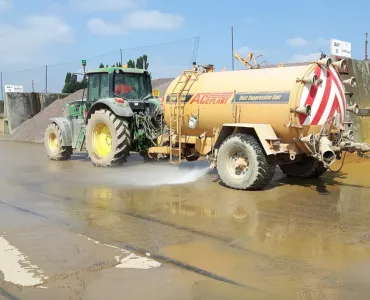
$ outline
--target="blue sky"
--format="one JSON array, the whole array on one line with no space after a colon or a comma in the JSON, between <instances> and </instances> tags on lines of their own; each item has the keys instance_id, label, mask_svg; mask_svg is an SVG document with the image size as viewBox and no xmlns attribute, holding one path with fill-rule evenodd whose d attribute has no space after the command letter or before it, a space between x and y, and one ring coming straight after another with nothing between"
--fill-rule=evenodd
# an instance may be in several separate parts
<instances>
[{"instance_id":1,"label":"blue sky","mask_svg":"<svg viewBox=\"0 0 370 300\"><path fill-rule=\"evenodd\" d=\"M182 69L189 67L192 60L194 37L200 36L197 62L201 64L212 63L219 69L223 67L231 68L230 26L234 26L234 49L243 56L250 51L260 54L270 63L300 61L304 61L316 58L320 49L329 52L329 40L333 38L352 42L352 58L364 59L364 33L370 29L370 23L366 21L370 10L370 2L360 1L355 5L348 2L339 5L339 1L329 1L306 3L294 1L273 1L261 0L257 2L234 0L223 1L191 0L184 1L152 0L0 0L0 35L1 39L0 56L0 69L3 73L3 84L22 84L28 92L34 79L35 91L42 91L45 87L45 64L52 65L69 62L73 63L48 67L48 92L59 92L63 84L65 73L81 71L81 59L112 52L106 56L87 60L88 68L97 67L100 62L111 64L120 60L119 48L125 49L183 40L182 42L161 46L123 51L123 62L143 54L148 54L151 71L154 77L166 77L178 75ZM24 70L38 68L27 72L9 72L16 70ZM235 61L235 68L243 68L239 62Z\"/></svg>"}]
</instances>

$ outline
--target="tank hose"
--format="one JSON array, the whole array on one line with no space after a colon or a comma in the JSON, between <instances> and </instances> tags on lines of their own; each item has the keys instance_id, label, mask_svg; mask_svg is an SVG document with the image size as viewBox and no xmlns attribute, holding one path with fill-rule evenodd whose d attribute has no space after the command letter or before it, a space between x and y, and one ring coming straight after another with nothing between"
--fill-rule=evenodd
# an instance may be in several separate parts
<instances>
[{"instance_id":1,"label":"tank hose","mask_svg":"<svg viewBox=\"0 0 370 300\"><path fill-rule=\"evenodd\" d=\"M346 157L347 151L346 151L342 160L342 163L339 169L337 170L332 170L329 166L329 170L333 172L340 172L344 165L344 162Z\"/></svg>"}]
</instances>

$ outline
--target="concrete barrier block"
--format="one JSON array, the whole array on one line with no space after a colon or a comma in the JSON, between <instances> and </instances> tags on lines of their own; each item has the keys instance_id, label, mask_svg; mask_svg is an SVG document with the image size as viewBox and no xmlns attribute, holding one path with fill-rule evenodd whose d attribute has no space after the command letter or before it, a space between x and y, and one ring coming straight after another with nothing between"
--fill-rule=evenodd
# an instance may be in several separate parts
<instances>
[{"instance_id":1,"label":"concrete barrier block","mask_svg":"<svg viewBox=\"0 0 370 300\"><path fill-rule=\"evenodd\" d=\"M0 118L3 118L4 116L4 101L0 100Z\"/></svg>"},{"instance_id":2,"label":"concrete barrier block","mask_svg":"<svg viewBox=\"0 0 370 300\"><path fill-rule=\"evenodd\" d=\"M46 107L58 99L65 98L69 94L61 94L57 93L53 94L29 93L5 93L5 100L4 104L5 108L5 116L8 120L9 133L13 133L15 129L25 121L31 118L37 114Z\"/></svg>"}]
</instances>

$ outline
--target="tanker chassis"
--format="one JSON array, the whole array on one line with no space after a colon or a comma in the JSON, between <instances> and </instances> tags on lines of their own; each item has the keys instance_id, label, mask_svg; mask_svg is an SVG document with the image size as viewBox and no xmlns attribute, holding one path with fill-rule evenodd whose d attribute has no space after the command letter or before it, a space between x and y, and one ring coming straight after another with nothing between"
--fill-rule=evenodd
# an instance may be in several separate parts
<instances>
[{"instance_id":1,"label":"tanker chassis","mask_svg":"<svg viewBox=\"0 0 370 300\"><path fill-rule=\"evenodd\" d=\"M356 152L360 154L370 151L369 145L365 143L356 143L353 139L352 123L348 121L347 114L360 112L357 103L347 107L346 91L344 85L353 88L357 81L353 78L343 79L340 73L346 68L346 60L333 61L331 57L321 56L317 61L306 65L286 67L260 68L246 70L214 72L212 65L202 72L191 70L185 71L170 84L162 100L164 119L169 129L169 142L167 146L153 147L148 150L148 155L154 157L159 154L168 155L172 163L180 163L183 158L190 161L196 160L201 156L207 156L211 169L216 168L223 183L230 188L246 190L259 190L265 188L273 178L277 164L287 176L306 178L315 178L323 175L334 162L341 159L343 152Z\"/></svg>"}]
</instances>

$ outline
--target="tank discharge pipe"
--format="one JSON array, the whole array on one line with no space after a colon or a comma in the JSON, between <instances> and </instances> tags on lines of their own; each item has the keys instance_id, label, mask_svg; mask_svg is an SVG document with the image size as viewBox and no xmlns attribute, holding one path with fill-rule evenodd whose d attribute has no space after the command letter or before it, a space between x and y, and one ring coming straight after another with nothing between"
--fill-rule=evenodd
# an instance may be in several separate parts
<instances>
[{"instance_id":1,"label":"tank discharge pipe","mask_svg":"<svg viewBox=\"0 0 370 300\"><path fill-rule=\"evenodd\" d=\"M333 65L334 66L338 68L339 69L345 70L347 67L347 65L345 59L342 59L342 60L334 62Z\"/></svg>"},{"instance_id":2,"label":"tank discharge pipe","mask_svg":"<svg viewBox=\"0 0 370 300\"><path fill-rule=\"evenodd\" d=\"M353 77L350 78L345 80L343 80L343 84L351 86L352 88L356 87L356 79Z\"/></svg>"},{"instance_id":3,"label":"tank discharge pipe","mask_svg":"<svg viewBox=\"0 0 370 300\"><path fill-rule=\"evenodd\" d=\"M332 143L328 138L327 136L322 136L319 141L319 153L321 156L322 161L328 165L330 165L335 161L336 157L335 153L334 152L331 147L332 147Z\"/></svg>"},{"instance_id":4,"label":"tank discharge pipe","mask_svg":"<svg viewBox=\"0 0 370 300\"><path fill-rule=\"evenodd\" d=\"M332 63L333 63L332 58L328 57L321 59L317 61L317 65L318 64L325 67L325 68L329 68Z\"/></svg>"},{"instance_id":5,"label":"tank discharge pipe","mask_svg":"<svg viewBox=\"0 0 370 300\"><path fill-rule=\"evenodd\" d=\"M359 112L359 106L358 104L354 104L354 105L347 107L346 110L353 113L357 115Z\"/></svg>"},{"instance_id":6,"label":"tank discharge pipe","mask_svg":"<svg viewBox=\"0 0 370 300\"><path fill-rule=\"evenodd\" d=\"M311 114L311 106L309 105L307 105L303 107L298 107L294 109L291 110L291 112L294 112L308 116L312 115Z\"/></svg>"}]
</instances>

